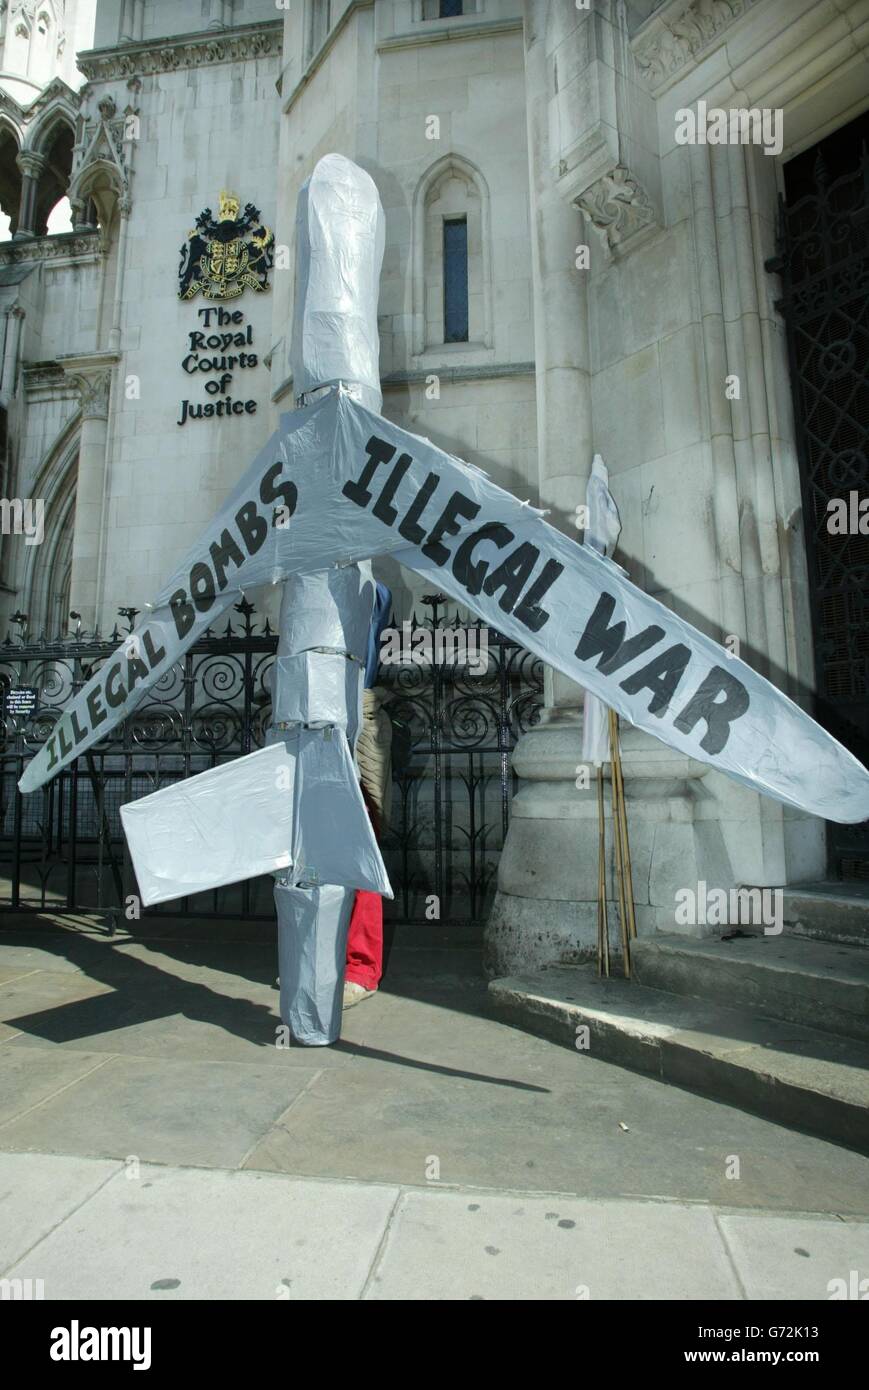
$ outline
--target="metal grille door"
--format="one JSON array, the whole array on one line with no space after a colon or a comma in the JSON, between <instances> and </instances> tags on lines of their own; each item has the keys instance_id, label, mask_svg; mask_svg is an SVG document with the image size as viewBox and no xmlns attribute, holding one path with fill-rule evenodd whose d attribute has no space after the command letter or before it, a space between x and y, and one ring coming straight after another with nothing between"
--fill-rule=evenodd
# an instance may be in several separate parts
<instances>
[{"instance_id":1,"label":"metal grille door","mask_svg":"<svg viewBox=\"0 0 869 1390\"><path fill-rule=\"evenodd\" d=\"M782 276L784 294L778 305L787 327L812 604L818 720L865 762L869 761L869 265L869 156L864 145L849 171L831 177L823 147L814 160L807 191L781 204L779 256L767 266ZM859 827L829 826L830 868L837 877L869 879L869 822Z\"/></svg>"}]
</instances>

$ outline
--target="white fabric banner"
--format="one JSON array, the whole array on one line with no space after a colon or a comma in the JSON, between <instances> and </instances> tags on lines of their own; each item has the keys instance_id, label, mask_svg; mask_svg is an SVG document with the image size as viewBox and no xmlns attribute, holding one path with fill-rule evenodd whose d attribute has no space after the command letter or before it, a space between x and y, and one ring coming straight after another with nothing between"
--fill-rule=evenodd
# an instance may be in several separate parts
<instances>
[{"instance_id":1,"label":"white fabric banner","mask_svg":"<svg viewBox=\"0 0 869 1390\"><path fill-rule=\"evenodd\" d=\"M81 690L21 779L21 791L33 791L106 734L226 608L255 586L388 552L600 698L627 720L687 754L784 803L832 820L853 824L869 818L869 771L793 702L740 660L632 584L611 562L548 526L541 513L494 485L484 474L371 412L338 386L312 407L287 415L223 508L177 569L135 634Z\"/></svg>"},{"instance_id":2,"label":"white fabric banner","mask_svg":"<svg viewBox=\"0 0 869 1390\"><path fill-rule=\"evenodd\" d=\"M586 490L587 523L584 534L583 544L606 556L612 556L621 530L621 523L617 507L608 487L608 471L601 455L595 454ZM596 696L586 689L584 696L582 743L582 757L584 762L599 767L610 760L610 735L607 706Z\"/></svg>"}]
</instances>

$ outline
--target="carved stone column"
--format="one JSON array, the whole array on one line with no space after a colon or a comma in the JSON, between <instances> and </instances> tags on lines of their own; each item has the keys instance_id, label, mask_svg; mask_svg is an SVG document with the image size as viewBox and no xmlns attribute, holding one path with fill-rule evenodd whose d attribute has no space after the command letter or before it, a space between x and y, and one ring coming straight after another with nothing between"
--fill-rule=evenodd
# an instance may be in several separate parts
<instances>
[{"instance_id":1,"label":"carved stone column","mask_svg":"<svg viewBox=\"0 0 869 1390\"><path fill-rule=\"evenodd\" d=\"M46 166L46 159L43 155L30 151L20 151L16 161L22 175L22 186L17 230L12 240L18 239L31 238L36 235L34 225L37 193L39 180Z\"/></svg>"},{"instance_id":2,"label":"carved stone column","mask_svg":"<svg viewBox=\"0 0 869 1390\"><path fill-rule=\"evenodd\" d=\"M119 28L119 41L124 42L138 41L143 38L144 16L144 0L122 0Z\"/></svg>"},{"instance_id":3,"label":"carved stone column","mask_svg":"<svg viewBox=\"0 0 869 1390\"><path fill-rule=\"evenodd\" d=\"M87 222L87 200L83 199L70 199L71 216L73 231L77 232L81 232L89 229Z\"/></svg>"},{"instance_id":4,"label":"carved stone column","mask_svg":"<svg viewBox=\"0 0 869 1390\"><path fill-rule=\"evenodd\" d=\"M124 285L126 266L126 253L130 211L132 206L132 201L129 194L125 193L118 199L119 227L115 294L112 324L109 340L110 350L117 353L120 348Z\"/></svg>"},{"instance_id":5,"label":"carved stone column","mask_svg":"<svg viewBox=\"0 0 869 1390\"><path fill-rule=\"evenodd\" d=\"M616 4L598 3L587 11L542 0L528 0L525 9L525 63L530 163L540 499L555 512L552 519L580 539L571 522L576 507L585 503L587 478L598 441L594 436L591 400L591 340L586 288L589 266L621 262L659 232L657 158L635 138L636 128L626 116L617 129L598 113L626 109L648 124L654 114L641 96L623 91L629 64L598 61L601 54L616 52L622 39ZM498 890L486 928L486 969L493 976L521 973L593 955L595 949L598 881L598 812L594 770L584 766L582 752L582 690L563 676L547 670L541 722L520 738L511 761L520 781L498 870ZM675 888L705 879L712 885L731 886L733 876L718 821L702 819L704 765L675 752L637 729L622 730L622 761L631 838L634 900L639 933L677 932ZM611 826L606 825L610 905L613 901ZM584 83L553 81L553 72L584 73ZM619 478L615 475L612 488L618 502ZM619 930L611 920L613 943Z\"/></svg>"},{"instance_id":6,"label":"carved stone column","mask_svg":"<svg viewBox=\"0 0 869 1390\"><path fill-rule=\"evenodd\" d=\"M232 26L232 0L209 0L208 29L222 29Z\"/></svg>"},{"instance_id":7,"label":"carved stone column","mask_svg":"<svg viewBox=\"0 0 869 1390\"><path fill-rule=\"evenodd\" d=\"M585 487L593 455L585 282L575 265L578 244L584 239L581 212L558 190L552 166L557 154L550 150L546 37L549 21L547 0L530 0L526 8L525 57L531 212L539 493L541 505L552 508L552 523L565 527L585 499ZM575 816L580 811L574 784L582 743L582 690L560 674L546 668L544 679L544 708L539 726L520 740L512 763L521 779L528 768L533 777L522 785L513 806L510 831L499 863L498 892L486 930L488 968L495 974L509 973L522 961L530 964L525 942L569 938L576 914L573 874L578 852ZM560 855L569 886L549 893L550 866ZM546 948L539 950L538 959L546 959Z\"/></svg>"},{"instance_id":8,"label":"carved stone column","mask_svg":"<svg viewBox=\"0 0 869 1390\"><path fill-rule=\"evenodd\" d=\"M106 482L106 453L112 370L118 356L108 352L85 357L59 359L65 371L77 387L81 403L81 428L76 496L70 593L70 607L81 613L84 628L93 628L96 622L97 590L97 575L103 524L103 510Z\"/></svg>"},{"instance_id":9,"label":"carved stone column","mask_svg":"<svg viewBox=\"0 0 869 1390\"><path fill-rule=\"evenodd\" d=\"M2 378L0 378L0 397L5 405L15 395L21 325L26 312L15 303L6 312L7 319L2 368Z\"/></svg>"}]
</instances>

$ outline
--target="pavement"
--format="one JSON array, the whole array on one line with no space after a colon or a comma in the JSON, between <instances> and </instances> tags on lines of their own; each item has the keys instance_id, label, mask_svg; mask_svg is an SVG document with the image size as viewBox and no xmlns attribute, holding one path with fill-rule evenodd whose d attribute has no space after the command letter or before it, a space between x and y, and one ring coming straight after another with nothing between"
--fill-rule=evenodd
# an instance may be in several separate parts
<instances>
[{"instance_id":1,"label":"pavement","mask_svg":"<svg viewBox=\"0 0 869 1390\"><path fill-rule=\"evenodd\" d=\"M869 1273L869 1160L849 1150L522 1031L490 1014L478 944L446 929L397 929L380 993L347 1013L342 1041L328 1050L280 1046L274 934L263 925L152 921L108 939L88 917L69 925L41 916L0 928L0 1279L41 1279L45 1298L390 1299L830 1298L833 1279L854 1290Z\"/></svg>"}]
</instances>

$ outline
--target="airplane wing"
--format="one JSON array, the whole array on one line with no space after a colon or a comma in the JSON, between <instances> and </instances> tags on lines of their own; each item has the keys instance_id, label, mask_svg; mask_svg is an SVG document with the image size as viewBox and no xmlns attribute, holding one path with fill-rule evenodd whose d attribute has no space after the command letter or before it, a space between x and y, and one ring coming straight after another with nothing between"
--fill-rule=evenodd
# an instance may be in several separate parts
<instances>
[{"instance_id":1,"label":"airplane wing","mask_svg":"<svg viewBox=\"0 0 869 1390\"><path fill-rule=\"evenodd\" d=\"M242 589L388 553L600 698L632 724L751 788L804 811L849 824L869 819L869 771L781 691L720 645L635 586L617 566L549 526L541 513L492 483L485 474L361 406L348 389L338 386L315 405L287 416L233 495L180 565L138 630L144 657L129 676L118 653L82 689L20 781L21 791L34 790L116 724Z\"/></svg>"}]
</instances>

